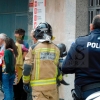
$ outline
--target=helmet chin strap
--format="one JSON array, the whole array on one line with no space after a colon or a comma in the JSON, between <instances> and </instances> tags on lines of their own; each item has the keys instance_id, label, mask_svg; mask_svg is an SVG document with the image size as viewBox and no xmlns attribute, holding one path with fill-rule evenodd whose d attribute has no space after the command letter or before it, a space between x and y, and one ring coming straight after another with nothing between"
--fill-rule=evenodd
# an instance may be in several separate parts
<instances>
[{"instance_id":1,"label":"helmet chin strap","mask_svg":"<svg viewBox=\"0 0 100 100\"><path fill-rule=\"evenodd\" d=\"M50 36L45 33L43 37L43 39L40 39L37 41L42 42L47 42L51 43L52 42L51 37L52 36Z\"/></svg>"}]
</instances>

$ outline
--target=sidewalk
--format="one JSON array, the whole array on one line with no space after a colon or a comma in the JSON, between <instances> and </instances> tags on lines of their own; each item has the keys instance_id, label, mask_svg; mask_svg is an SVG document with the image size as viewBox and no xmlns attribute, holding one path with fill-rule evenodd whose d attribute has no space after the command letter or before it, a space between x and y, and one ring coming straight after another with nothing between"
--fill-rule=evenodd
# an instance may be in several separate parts
<instances>
[{"instance_id":1,"label":"sidewalk","mask_svg":"<svg viewBox=\"0 0 100 100\"><path fill-rule=\"evenodd\" d=\"M62 85L61 94L62 95L64 96L64 100L73 100L72 97L71 93L71 89L75 88L74 87L74 74L68 74L68 77L63 77L65 78L63 79L71 85L66 86Z\"/></svg>"},{"instance_id":2,"label":"sidewalk","mask_svg":"<svg viewBox=\"0 0 100 100\"><path fill-rule=\"evenodd\" d=\"M3 100L3 95L1 91L0 94L0 100Z\"/></svg>"}]
</instances>

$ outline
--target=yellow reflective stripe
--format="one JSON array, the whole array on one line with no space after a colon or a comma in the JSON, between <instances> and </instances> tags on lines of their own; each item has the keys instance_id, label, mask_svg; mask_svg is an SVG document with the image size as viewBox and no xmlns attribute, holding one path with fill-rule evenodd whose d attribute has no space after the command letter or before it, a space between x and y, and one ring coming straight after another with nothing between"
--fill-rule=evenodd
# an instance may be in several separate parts
<instances>
[{"instance_id":1,"label":"yellow reflective stripe","mask_svg":"<svg viewBox=\"0 0 100 100\"><path fill-rule=\"evenodd\" d=\"M55 50L39 50L42 52L53 52L54 54ZM40 51L36 51L34 52L38 52Z\"/></svg>"},{"instance_id":2,"label":"yellow reflective stripe","mask_svg":"<svg viewBox=\"0 0 100 100\"><path fill-rule=\"evenodd\" d=\"M31 87L32 86L36 86L45 85L56 84L56 78L52 78L54 79L41 80L35 80L30 82Z\"/></svg>"},{"instance_id":3,"label":"yellow reflective stripe","mask_svg":"<svg viewBox=\"0 0 100 100\"><path fill-rule=\"evenodd\" d=\"M39 60L40 56L40 52L38 52L38 59L36 59L36 71L35 76L35 80L38 80L39 78L39 76L40 72L39 74L40 70L40 58Z\"/></svg>"},{"instance_id":4,"label":"yellow reflective stripe","mask_svg":"<svg viewBox=\"0 0 100 100\"><path fill-rule=\"evenodd\" d=\"M47 50L54 51L55 51L55 49L49 48L38 48L40 49L36 49L36 51L42 50L46 50L49 51Z\"/></svg>"},{"instance_id":5,"label":"yellow reflective stripe","mask_svg":"<svg viewBox=\"0 0 100 100\"><path fill-rule=\"evenodd\" d=\"M28 76L23 76L23 81L29 81L30 79L30 75Z\"/></svg>"},{"instance_id":6,"label":"yellow reflective stripe","mask_svg":"<svg viewBox=\"0 0 100 100\"><path fill-rule=\"evenodd\" d=\"M43 52L48 52L55 53L55 51L47 50L40 50Z\"/></svg>"},{"instance_id":7,"label":"yellow reflective stripe","mask_svg":"<svg viewBox=\"0 0 100 100\"><path fill-rule=\"evenodd\" d=\"M33 53L42 51L47 52L55 52L56 50L55 49L47 48L39 48L41 49L36 49Z\"/></svg>"},{"instance_id":8,"label":"yellow reflective stripe","mask_svg":"<svg viewBox=\"0 0 100 100\"><path fill-rule=\"evenodd\" d=\"M35 75L35 79L36 81L38 74L37 76L38 72L37 74L38 66L37 68L38 62L38 60L36 60L36 68Z\"/></svg>"},{"instance_id":9,"label":"yellow reflective stripe","mask_svg":"<svg viewBox=\"0 0 100 100\"><path fill-rule=\"evenodd\" d=\"M46 52L55 53L55 51L46 51L48 50L44 51L46 50L41 50L41 52ZM35 54L39 52L40 51L36 51L32 54Z\"/></svg>"},{"instance_id":10,"label":"yellow reflective stripe","mask_svg":"<svg viewBox=\"0 0 100 100\"><path fill-rule=\"evenodd\" d=\"M59 55L56 51L56 57L54 61L57 66L59 59Z\"/></svg>"},{"instance_id":11,"label":"yellow reflective stripe","mask_svg":"<svg viewBox=\"0 0 100 100\"><path fill-rule=\"evenodd\" d=\"M37 72L38 74L37 79L39 79L40 73L40 59L38 59L38 68ZM38 53L38 58L40 58L40 53Z\"/></svg>"}]
</instances>

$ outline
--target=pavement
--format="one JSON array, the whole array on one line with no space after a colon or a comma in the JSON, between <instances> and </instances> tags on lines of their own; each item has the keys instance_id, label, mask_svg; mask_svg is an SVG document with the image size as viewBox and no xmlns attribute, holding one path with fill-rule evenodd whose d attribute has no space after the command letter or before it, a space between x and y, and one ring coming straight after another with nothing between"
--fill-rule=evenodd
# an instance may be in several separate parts
<instances>
[{"instance_id":1,"label":"pavement","mask_svg":"<svg viewBox=\"0 0 100 100\"><path fill-rule=\"evenodd\" d=\"M66 86L62 85L61 86L59 90L60 97L61 99L61 97L65 99L63 100L73 100L71 93L71 91L74 87L74 75L70 74L69 73L67 78L65 74L64 79L67 83L71 84Z\"/></svg>"},{"instance_id":2,"label":"pavement","mask_svg":"<svg viewBox=\"0 0 100 100\"><path fill-rule=\"evenodd\" d=\"M0 91L0 100L3 100L3 95Z\"/></svg>"},{"instance_id":3,"label":"pavement","mask_svg":"<svg viewBox=\"0 0 100 100\"><path fill-rule=\"evenodd\" d=\"M60 98L64 98L64 100L73 100L71 94L71 89L73 89L74 85L74 75L69 74L67 78L66 75L64 77L65 81L69 83L71 85L66 86L62 85L59 87L60 92L59 90L60 96L59 94ZM3 98L3 95L0 91L0 100L4 99Z\"/></svg>"}]
</instances>

